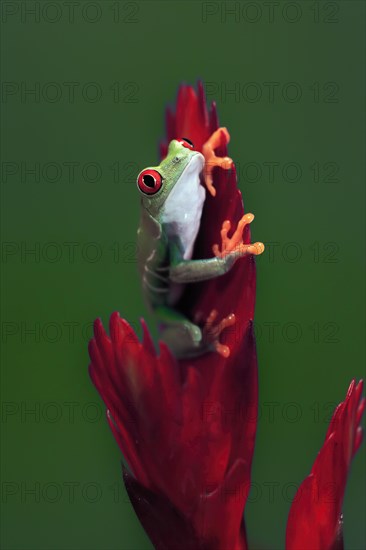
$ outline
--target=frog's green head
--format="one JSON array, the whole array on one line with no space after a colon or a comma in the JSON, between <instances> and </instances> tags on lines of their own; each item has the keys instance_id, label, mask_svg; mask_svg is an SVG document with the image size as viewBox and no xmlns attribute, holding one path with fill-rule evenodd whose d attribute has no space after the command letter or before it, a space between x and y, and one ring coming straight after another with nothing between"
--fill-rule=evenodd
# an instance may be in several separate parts
<instances>
[{"instance_id":1,"label":"frog's green head","mask_svg":"<svg viewBox=\"0 0 366 550\"><path fill-rule=\"evenodd\" d=\"M193 144L188 139L184 138L180 140L172 140L169 145L167 155L160 165L146 168L139 173L137 180L137 185L142 197L142 205L150 214L153 218L158 219L164 207L166 201L172 190L176 187L180 181L183 187L186 181L195 175L199 175L204 165L204 158L202 154L194 150Z\"/></svg>"}]
</instances>

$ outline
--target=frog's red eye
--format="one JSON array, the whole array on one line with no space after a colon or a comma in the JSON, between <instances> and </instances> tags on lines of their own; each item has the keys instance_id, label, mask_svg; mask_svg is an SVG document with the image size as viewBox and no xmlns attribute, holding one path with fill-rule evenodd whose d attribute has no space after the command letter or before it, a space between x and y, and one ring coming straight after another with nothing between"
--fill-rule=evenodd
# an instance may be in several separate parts
<instances>
[{"instance_id":1,"label":"frog's red eye","mask_svg":"<svg viewBox=\"0 0 366 550\"><path fill-rule=\"evenodd\" d=\"M139 175L137 181L138 186L141 191L146 194L150 195L154 194L161 188L162 184L162 177L156 170L150 169L144 169Z\"/></svg>"},{"instance_id":2,"label":"frog's red eye","mask_svg":"<svg viewBox=\"0 0 366 550\"><path fill-rule=\"evenodd\" d=\"M194 150L194 145L190 140L186 138L181 138L183 139L179 139L178 142L185 147L191 149L189 150Z\"/></svg>"}]
</instances>

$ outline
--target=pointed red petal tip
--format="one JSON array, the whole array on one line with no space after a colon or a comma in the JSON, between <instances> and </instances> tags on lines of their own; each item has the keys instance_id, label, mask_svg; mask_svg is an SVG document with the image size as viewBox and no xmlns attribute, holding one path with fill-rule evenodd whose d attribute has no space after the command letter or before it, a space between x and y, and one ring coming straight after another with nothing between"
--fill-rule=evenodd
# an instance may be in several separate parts
<instances>
[{"instance_id":1,"label":"pointed red petal tip","mask_svg":"<svg viewBox=\"0 0 366 550\"><path fill-rule=\"evenodd\" d=\"M365 407L365 399L361 398L363 387L363 381L356 382L352 380L344 401L339 404L334 413L328 429L325 441L315 461L310 474L299 487L290 510L286 534L286 550L340 550L343 546L341 528L342 516L341 511L348 473L351 461L360 446L362 438L362 429L360 424Z\"/></svg>"},{"instance_id":2,"label":"pointed red petal tip","mask_svg":"<svg viewBox=\"0 0 366 550\"><path fill-rule=\"evenodd\" d=\"M106 337L107 337L107 335L103 326L102 322L100 318L97 318L94 322L93 326L94 332L94 337L96 340L100 340Z\"/></svg>"},{"instance_id":3,"label":"pointed red petal tip","mask_svg":"<svg viewBox=\"0 0 366 550\"><path fill-rule=\"evenodd\" d=\"M125 319L121 318L119 312L115 312L111 315L109 324L110 330L110 336L113 343L122 345L124 343L136 344L136 345L140 343L133 329Z\"/></svg>"},{"instance_id":4,"label":"pointed red petal tip","mask_svg":"<svg viewBox=\"0 0 366 550\"><path fill-rule=\"evenodd\" d=\"M166 157L167 148L170 141L177 138L186 137L192 141L197 151L201 151L203 145L217 127L217 116L211 105L210 114L207 109L204 88L202 81L198 81L197 86L197 93L193 86L182 84L180 85L177 92L176 107L175 113L170 106L166 108L166 141L163 140L160 144L160 150L161 158Z\"/></svg>"},{"instance_id":5,"label":"pointed red petal tip","mask_svg":"<svg viewBox=\"0 0 366 550\"><path fill-rule=\"evenodd\" d=\"M149 331L145 321L143 318L140 318L140 323L142 327L143 333L142 344L146 352L150 355L155 358L156 356L155 347Z\"/></svg>"}]
</instances>

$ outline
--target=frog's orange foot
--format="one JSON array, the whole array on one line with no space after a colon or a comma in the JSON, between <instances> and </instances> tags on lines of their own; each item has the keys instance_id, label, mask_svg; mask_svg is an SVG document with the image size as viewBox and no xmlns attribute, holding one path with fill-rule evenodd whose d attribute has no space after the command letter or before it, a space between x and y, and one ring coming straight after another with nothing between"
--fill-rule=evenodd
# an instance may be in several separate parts
<instances>
[{"instance_id":1,"label":"frog's orange foot","mask_svg":"<svg viewBox=\"0 0 366 550\"><path fill-rule=\"evenodd\" d=\"M208 190L212 196L216 196L216 190L213 185L213 177L212 175L213 169L217 166L227 170L231 169L233 165L233 160L229 157L216 157L214 150L222 144L222 138L224 139L225 145L230 141L230 136L228 130L222 126L212 134L208 140L204 144L202 148L202 152L205 158L205 167L204 169L205 183Z\"/></svg>"},{"instance_id":2,"label":"frog's orange foot","mask_svg":"<svg viewBox=\"0 0 366 550\"><path fill-rule=\"evenodd\" d=\"M221 251L218 244L213 245L212 249L215 256L221 258L223 258L229 254L236 254L238 258L248 254L259 255L264 251L264 244L260 242L257 242L253 244L243 244L243 232L246 226L252 222L254 218L254 214L248 213L243 216L238 223L236 230L231 237L228 237L228 233L231 228L231 223L229 220L225 220L222 225L221 234Z\"/></svg>"},{"instance_id":3,"label":"frog's orange foot","mask_svg":"<svg viewBox=\"0 0 366 550\"><path fill-rule=\"evenodd\" d=\"M202 331L203 342L222 356L226 358L230 356L230 348L219 341L219 337L222 331L228 327L234 325L236 320L233 313L224 318L217 323L215 323L218 314L217 310L213 309L207 318L204 324Z\"/></svg>"}]
</instances>

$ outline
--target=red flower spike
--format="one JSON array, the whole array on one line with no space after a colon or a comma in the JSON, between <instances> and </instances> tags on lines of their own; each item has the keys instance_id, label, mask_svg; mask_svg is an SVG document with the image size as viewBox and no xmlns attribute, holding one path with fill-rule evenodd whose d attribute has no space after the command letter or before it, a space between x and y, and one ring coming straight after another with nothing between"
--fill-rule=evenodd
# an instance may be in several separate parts
<instances>
[{"instance_id":1,"label":"red flower spike","mask_svg":"<svg viewBox=\"0 0 366 550\"><path fill-rule=\"evenodd\" d=\"M195 548L222 550L243 550L247 549L243 519L244 507L250 485L250 473L256 429L257 395L257 364L252 323L255 297L255 263L249 256L238 261L227 275L201 284L189 285L178 307L192 319L199 314L207 318L214 305L220 320L234 312L236 323L226 328L222 335L223 344L230 346L230 357L226 359L217 353L210 353L194 359L177 361L163 343L157 356L146 326L143 322L143 343L139 342L129 325L115 313L111 318L109 338L98 321L95 326L95 335L90 344L91 377L107 406L109 423L131 471L124 474L127 489L137 514L156 548ZM235 167L230 171L215 166L212 174L216 197L207 196L195 249L194 257L213 257L212 246L219 242L222 223L229 219L235 227L244 214L241 195L237 188ZM188 139L198 152L218 126L215 106L208 114L202 85L198 84L198 95L191 86L181 86L178 94L176 114L167 110L167 142L160 147L163 157L170 139ZM169 540L169 521L177 528L175 538ZM227 155L225 139L214 153ZM245 244L251 238L247 227L244 233Z\"/></svg>"},{"instance_id":2,"label":"red flower spike","mask_svg":"<svg viewBox=\"0 0 366 550\"><path fill-rule=\"evenodd\" d=\"M362 430L359 424L365 408L365 399L361 399L363 381L359 382L357 387L354 380L350 384L345 400L336 408L329 426L323 446L316 459L310 474L299 487L290 510L286 536L286 550L341 550L343 546L341 510L350 463L361 443L362 437Z\"/></svg>"}]
</instances>

